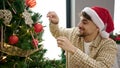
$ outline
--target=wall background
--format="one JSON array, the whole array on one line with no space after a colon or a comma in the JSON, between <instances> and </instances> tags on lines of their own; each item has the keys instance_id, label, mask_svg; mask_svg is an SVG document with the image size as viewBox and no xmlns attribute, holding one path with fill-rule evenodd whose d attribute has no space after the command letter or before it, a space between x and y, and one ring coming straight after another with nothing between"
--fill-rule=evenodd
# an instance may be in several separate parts
<instances>
[{"instance_id":1,"label":"wall background","mask_svg":"<svg viewBox=\"0 0 120 68\"><path fill-rule=\"evenodd\" d=\"M71 0L72 9L71 7L72 11L71 9L71 16L72 18L71 19L72 23L71 21L72 25L71 23L72 26L77 26L77 25L79 21L79 14L81 10L85 7L98 6L104 7L108 9L109 10L111 14L113 19L114 19L114 0L109 0L111 1L105 0L100 1L102 0Z\"/></svg>"}]
</instances>

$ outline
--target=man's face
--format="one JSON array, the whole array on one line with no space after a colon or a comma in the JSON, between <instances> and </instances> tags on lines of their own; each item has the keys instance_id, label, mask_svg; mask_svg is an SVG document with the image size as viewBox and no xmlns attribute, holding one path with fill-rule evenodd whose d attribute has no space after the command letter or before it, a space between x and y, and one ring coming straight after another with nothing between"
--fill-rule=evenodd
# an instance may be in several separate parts
<instances>
[{"instance_id":1,"label":"man's face","mask_svg":"<svg viewBox=\"0 0 120 68\"><path fill-rule=\"evenodd\" d=\"M79 36L82 37L90 36L95 33L96 33L96 30L98 33L98 28L94 23L93 21L89 20L82 16L80 17L80 21L78 25L79 31Z\"/></svg>"}]
</instances>

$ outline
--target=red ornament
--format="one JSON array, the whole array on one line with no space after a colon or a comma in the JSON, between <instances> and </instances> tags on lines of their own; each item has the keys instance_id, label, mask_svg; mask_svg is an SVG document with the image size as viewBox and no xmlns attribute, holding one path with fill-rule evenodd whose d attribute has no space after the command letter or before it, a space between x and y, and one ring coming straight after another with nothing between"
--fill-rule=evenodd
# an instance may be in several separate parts
<instances>
[{"instance_id":1,"label":"red ornament","mask_svg":"<svg viewBox=\"0 0 120 68\"><path fill-rule=\"evenodd\" d=\"M36 0L26 0L26 5L31 8L35 6L36 4Z\"/></svg>"},{"instance_id":2,"label":"red ornament","mask_svg":"<svg viewBox=\"0 0 120 68\"><path fill-rule=\"evenodd\" d=\"M39 23L35 23L34 26L34 31L37 33L41 32L43 30L43 26Z\"/></svg>"},{"instance_id":3,"label":"red ornament","mask_svg":"<svg viewBox=\"0 0 120 68\"><path fill-rule=\"evenodd\" d=\"M120 37L118 35L115 39L115 41L120 41Z\"/></svg>"},{"instance_id":4,"label":"red ornament","mask_svg":"<svg viewBox=\"0 0 120 68\"><path fill-rule=\"evenodd\" d=\"M38 48L38 40L37 39L33 39L32 41L32 45L33 44L35 48Z\"/></svg>"},{"instance_id":5,"label":"red ornament","mask_svg":"<svg viewBox=\"0 0 120 68\"><path fill-rule=\"evenodd\" d=\"M19 39L16 35L11 35L9 38L9 44L13 44L12 45L17 43Z\"/></svg>"}]
</instances>

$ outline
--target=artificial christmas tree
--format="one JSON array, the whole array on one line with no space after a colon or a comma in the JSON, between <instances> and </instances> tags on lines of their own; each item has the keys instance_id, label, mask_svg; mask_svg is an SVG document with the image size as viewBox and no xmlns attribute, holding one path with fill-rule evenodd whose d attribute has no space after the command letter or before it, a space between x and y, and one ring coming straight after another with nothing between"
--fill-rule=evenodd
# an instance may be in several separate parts
<instances>
[{"instance_id":1,"label":"artificial christmas tree","mask_svg":"<svg viewBox=\"0 0 120 68\"><path fill-rule=\"evenodd\" d=\"M38 13L36 13L30 10L30 8L32 8L36 5L36 1L34 0L0 0L0 5L1 3L0 10L0 68L65 68L65 64L62 64L61 60L51 60L44 58L44 54L45 54L47 50L45 49L43 49L43 45L41 44L42 40L43 42L42 35L44 32L44 26L42 24L41 19L42 15Z\"/></svg>"}]
</instances>

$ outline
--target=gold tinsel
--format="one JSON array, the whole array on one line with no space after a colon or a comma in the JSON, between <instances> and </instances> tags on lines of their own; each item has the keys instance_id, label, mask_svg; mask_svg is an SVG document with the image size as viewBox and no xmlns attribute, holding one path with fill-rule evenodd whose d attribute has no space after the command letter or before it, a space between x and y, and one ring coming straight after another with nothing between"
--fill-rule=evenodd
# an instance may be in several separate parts
<instances>
[{"instance_id":1,"label":"gold tinsel","mask_svg":"<svg viewBox=\"0 0 120 68\"><path fill-rule=\"evenodd\" d=\"M23 50L15 46L10 45L6 43L3 43L4 45L0 45L1 46L2 46L2 48L0 47L0 51L9 55L15 56L26 57L27 57L36 52L44 48L41 46L41 48L30 50Z\"/></svg>"}]
</instances>

